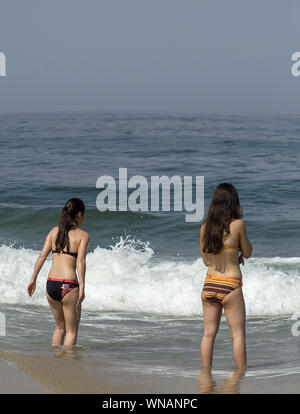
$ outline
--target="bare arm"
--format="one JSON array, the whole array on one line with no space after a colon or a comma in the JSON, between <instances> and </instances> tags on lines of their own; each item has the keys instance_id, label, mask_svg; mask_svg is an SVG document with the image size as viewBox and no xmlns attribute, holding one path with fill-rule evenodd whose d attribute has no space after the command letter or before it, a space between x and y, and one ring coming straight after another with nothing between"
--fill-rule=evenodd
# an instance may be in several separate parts
<instances>
[{"instance_id":1,"label":"bare arm","mask_svg":"<svg viewBox=\"0 0 300 414\"><path fill-rule=\"evenodd\" d=\"M81 303L84 299L85 282L86 264L86 254L87 248L90 238L88 234L86 233L82 239L79 245L78 252L77 260L76 261L76 265L78 276L80 286L79 290L79 294L78 303Z\"/></svg>"},{"instance_id":2,"label":"bare arm","mask_svg":"<svg viewBox=\"0 0 300 414\"><path fill-rule=\"evenodd\" d=\"M203 262L204 262L205 266L209 266L208 257L208 256L203 250L203 241L204 231L204 227L203 224L200 228L200 250Z\"/></svg>"},{"instance_id":3,"label":"bare arm","mask_svg":"<svg viewBox=\"0 0 300 414\"><path fill-rule=\"evenodd\" d=\"M40 271L52 248L51 239L51 231L50 231L47 236L45 240L44 245L38 257L34 266L34 268L31 279L27 287L27 291L30 297L34 294L36 287L36 280Z\"/></svg>"},{"instance_id":4,"label":"bare arm","mask_svg":"<svg viewBox=\"0 0 300 414\"><path fill-rule=\"evenodd\" d=\"M251 257L253 249L251 244L248 238L247 232L245 224L243 220L239 220L239 231L240 245L243 258L244 257L247 259Z\"/></svg>"}]
</instances>

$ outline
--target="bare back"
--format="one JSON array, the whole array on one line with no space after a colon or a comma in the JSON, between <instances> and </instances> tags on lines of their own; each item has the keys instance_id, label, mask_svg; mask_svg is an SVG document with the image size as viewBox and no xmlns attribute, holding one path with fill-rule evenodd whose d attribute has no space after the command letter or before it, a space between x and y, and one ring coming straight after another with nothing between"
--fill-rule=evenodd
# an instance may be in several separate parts
<instances>
[{"instance_id":1,"label":"bare back","mask_svg":"<svg viewBox=\"0 0 300 414\"><path fill-rule=\"evenodd\" d=\"M203 241L203 236L205 228L205 224L201 225L200 236L200 247L203 260L206 266L208 266L207 274L210 275L228 277L240 279L243 277L239 265L239 250L245 258L251 257L252 247L248 239L245 226L243 220L239 219L235 219L229 226L230 233L224 238L223 242L224 248L219 254L206 253L202 251Z\"/></svg>"},{"instance_id":2,"label":"bare back","mask_svg":"<svg viewBox=\"0 0 300 414\"><path fill-rule=\"evenodd\" d=\"M76 258L70 255L62 253L52 253L52 265L48 277L56 278L61 277L72 280L77 280L76 269ZM78 228L68 232L70 247L69 251L73 253L77 253L79 258L80 254L80 248L82 241L86 235L86 232ZM58 232L58 225L51 230L50 235L52 250L56 250L55 242ZM65 247L64 251L67 251Z\"/></svg>"}]
</instances>

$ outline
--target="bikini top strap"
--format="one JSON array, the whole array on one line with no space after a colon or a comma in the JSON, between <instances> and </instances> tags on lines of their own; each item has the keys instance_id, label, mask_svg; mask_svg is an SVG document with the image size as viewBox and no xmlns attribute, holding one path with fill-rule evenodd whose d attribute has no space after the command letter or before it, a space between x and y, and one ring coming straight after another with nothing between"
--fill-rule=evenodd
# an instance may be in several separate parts
<instances>
[{"instance_id":1,"label":"bikini top strap","mask_svg":"<svg viewBox=\"0 0 300 414\"><path fill-rule=\"evenodd\" d=\"M56 250L52 250L52 254L55 253L61 253L70 255L74 257L75 258L77 258L78 254L73 252L69 252Z\"/></svg>"}]
</instances>

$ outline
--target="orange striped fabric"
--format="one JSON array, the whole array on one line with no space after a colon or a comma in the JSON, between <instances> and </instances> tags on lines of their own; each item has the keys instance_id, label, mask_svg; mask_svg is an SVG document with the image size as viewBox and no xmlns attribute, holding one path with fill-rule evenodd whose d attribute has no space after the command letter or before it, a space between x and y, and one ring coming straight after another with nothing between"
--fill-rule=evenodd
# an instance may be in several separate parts
<instances>
[{"instance_id":1,"label":"orange striped fabric","mask_svg":"<svg viewBox=\"0 0 300 414\"><path fill-rule=\"evenodd\" d=\"M207 275L203 286L202 295L206 300L211 301L215 301L221 303L224 297L231 292L238 288L242 287L242 280L235 278L223 277L211 275Z\"/></svg>"},{"instance_id":2,"label":"orange striped fabric","mask_svg":"<svg viewBox=\"0 0 300 414\"><path fill-rule=\"evenodd\" d=\"M223 249L226 250L241 250L239 249L241 248L237 247L224 246Z\"/></svg>"}]
</instances>

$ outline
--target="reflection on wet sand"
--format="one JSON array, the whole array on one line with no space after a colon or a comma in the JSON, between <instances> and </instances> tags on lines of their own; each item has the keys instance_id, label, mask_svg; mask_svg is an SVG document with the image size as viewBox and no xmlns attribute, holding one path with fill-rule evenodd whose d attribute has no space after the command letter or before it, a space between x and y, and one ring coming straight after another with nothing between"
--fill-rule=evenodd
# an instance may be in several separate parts
<instances>
[{"instance_id":1,"label":"reflection on wet sand","mask_svg":"<svg viewBox=\"0 0 300 414\"><path fill-rule=\"evenodd\" d=\"M67 346L64 345L60 346L53 346L53 350L54 356L58 358L73 359L81 359L81 358L78 354L78 350L76 346Z\"/></svg>"},{"instance_id":2,"label":"reflection on wet sand","mask_svg":"<svg viewBox=\"0 0 300 414\"><path fill-rule=\"evenodd\" d=\"M2 352L0 350L0 357L8 361L14 362L19 370L24 372L28 375L35 381L47 387L51 393L68 394L87 394L102 393L106 394L115 393L129 393L133 390L128 389L127 384L119 386L117 383L118 376L118 372L112 371L101 363L89 362L77 356L77 350L83 348L76 346L56 346L51 350L55 353L51 355L38 355ZM116 378L116 382L112 381Z\"/></svg>"},{"instance_id":3,"label":"reflection on wet sand","mask_svg":"<svg viewBox=\"0 0 300 414\"><path fill-rule=\"evenodd\" d=\"M211 369L202 368L202 369L198 377L199 385L199 394L238 394L240 391L240 383L245 374L246 369L236 369L232 374L232 375L225 379L221 385L217 386L216 382L214 378L211 373Z\"/></svg>"}]
</instances>

